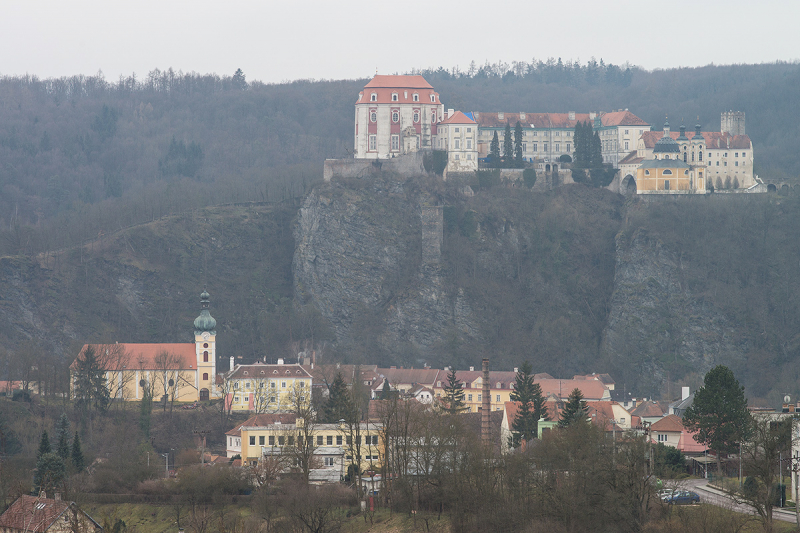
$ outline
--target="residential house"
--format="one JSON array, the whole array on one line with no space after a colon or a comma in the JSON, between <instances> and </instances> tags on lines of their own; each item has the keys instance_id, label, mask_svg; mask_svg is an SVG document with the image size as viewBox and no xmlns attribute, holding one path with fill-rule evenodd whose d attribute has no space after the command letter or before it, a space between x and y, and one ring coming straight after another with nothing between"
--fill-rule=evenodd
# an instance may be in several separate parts
<instances>
[{"instance_id":1,"label":"residential house","mask_svg":"<svg viewBox=\"0 0 800 533\"><path fill-rule=\"evenodd\" d=\"M706 446L697 442L694 438L696 432L691 432L686 429L683 424L681 418L673 414L670 414L657 421L650 426L650 430L651 440L655 443L659 443L676 448L686 454L701 454L706 450Z\"/></svg>"},{"instance_id":2,"label":"residential house","mask_svg":"<svg viewBox=\"0 0 800 533\"><path fill-rule=\"evenodd\" d=\"M55 493L55 498L47 498L44 492L38 496L22 495L0 516L0 533L70 533L75 531L88 532L102 532L103 528L74 502L68 502L60 499L59 493Z\"/></svg>"},{"instance_id":3,"label":"residential house","mask_svg":"<svg viewBox=\"0 0 800 533\"><path fill-rule=\"evenodd\" d=\"M265 413L291 410L297 401L306 404L311 401L312 375L300 364L284 364L283 359L279 359L277 364L254 363L250 365L236 365L233 370L224 376L225 407L232 412L246 412Z\"/></svg>"}]
</instances>

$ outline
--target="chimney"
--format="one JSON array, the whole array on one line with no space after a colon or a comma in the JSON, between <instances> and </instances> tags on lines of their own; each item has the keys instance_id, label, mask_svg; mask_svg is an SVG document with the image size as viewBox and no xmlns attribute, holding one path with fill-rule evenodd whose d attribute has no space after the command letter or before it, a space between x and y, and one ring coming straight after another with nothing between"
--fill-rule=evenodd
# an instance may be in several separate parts
<instances>
[{"instance_id":1,"label":"chimney","mask_svg":"<svg viewBox=\"0 0 800 533\"><path fill-rule=\"evenodd\" d=\"M487 359L482 359L483 381L481 420L481 432L482 442L487 446L491 445L490 422L491 403L490 405L491 395L490 389L489 360Z\"/></svg>"},{"instance_id":2,"label":"chimney","mask_svg":"<svg viewBox=\"0 0 800 533\"><path fill-rule=\"evenodd\" d=\"M235 366L235 360L234 356L231 356L230 359L230 371L233 371Z\"/></svg>"},{"instance_id":3,"label":"chimney","mask_svg":"<svg viewBox=\"0 0 800 533\"><path fill-rule=\"evenodd\" d=\"M686 386L683 386L681 390L681 400L685 400L689 397L690 393L690 387Z\"/></svg>"},{"instance_id":4,"label":"chimney","mask_svg":"<svg viewBox=\"0 0 800 533\"><path fill-rule=\"evenodd\" d=\"M498 112L497 116L498 120L504 120L504 112Z\"/></svg>"},{"instance_id":5,"label":"chimney","mask_svg":"<svg viewBox=\"0 0 800 533\"><path fill-rule=\"evenodd\" d=\"M517 373L519 372L518 367L514 367L513 371L515 372L513 373Z\"/></svg>"},{"instance_id":6,"label":"chimney","mask_svg":"<svg viewBox=\"0 0 800 533\"><path fill-rule=\"evenodd\" d=\"M54 494L54 498L56 501L60 501L61 499L61 494L59 492L55 492Z\"/></svg>"},{"instance_id":7,"label":"chimney","mask_svg":"<svg viewBox=\"0 0 800 533\"><path fill-rule=\"evenodd\" d=\"M471 372L474 371L474 366L470 366L469 369Z\"/></svg>"},{"instance_id":8,"label":"chimney","mask_svg":"<svg viewBox=\"0 0 800 533\"><path fill-rule=\"evenodd\" d=\"M452 117L455 111L453 110L455 109L448 109L447 112L447 116L448 118Z\"/></svg>"},{"instance_id":9,"label":"chimney","mask_svg":"<svg viewBox=\"0 0 800 533\"><path fill-rule=\"evenodd\" d=\"M47 497L46 493L45 491L41 491L39 495L41 499L46 499Z\"/></svg>"},{"instance_id":10,"label":"chimney","mask_svg":"<svg viewBox=\"0 0 800 533\"><path fill-rule=\"evenodd\" d=\"M590 120L594 120L596 117L597 116L596 113L592 112L589 113L589 118Z\"/></svg>"},{"instance_id":11,"label":"chimney","mask_svg":"<svg viewBox=\"0 0 800 533\"><path fill-rule=\"evenodd\" d=\"M570 111L568 115L569 116L569 120L571 121L575 120L575 113L574 111Z\"/></svg>"},{"instance_id":12,"label":"chimney","mask_svg":"<svg viewBox=\"0 0 800 533\"><path fill-rule=\"evenodd\" d=\"M519 116L520 121L525 121L526 119L526 114L525 112L521 112L520 111Z\"/></svg>"},{"instance_id":13,"label":"chimney","mask_svg":"<svg viewBox=\"0 0 800 533\"><path fill-rule=\"evenodd\" d=\"M282 358L278 358L277 360L277 364L279 365L283 365L284 363L284 359Z\"/></svg>"}]
</instances>

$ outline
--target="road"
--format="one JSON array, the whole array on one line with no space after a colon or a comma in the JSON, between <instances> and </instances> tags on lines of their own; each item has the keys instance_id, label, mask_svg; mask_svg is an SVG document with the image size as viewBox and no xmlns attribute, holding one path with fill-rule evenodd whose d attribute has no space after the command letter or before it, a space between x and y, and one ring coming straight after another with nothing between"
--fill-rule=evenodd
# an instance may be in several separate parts
<instances>
[{"instance_id":1,"label":"road","mask_svg":"<svg viewBox=\"0 0 800 533\"><path fill-rule=\"evenodd\" d=\"M690 479L681 484L700 494L701 503L708 503L717 506L733 510L737 512L748 514L754 514L753 508L743 503L738 503L723 492L707 486L707 479ZM797 520L793 510L787 511L776 508L773 511L773 519L793 523Z\"/></svg>"}]
</instances>

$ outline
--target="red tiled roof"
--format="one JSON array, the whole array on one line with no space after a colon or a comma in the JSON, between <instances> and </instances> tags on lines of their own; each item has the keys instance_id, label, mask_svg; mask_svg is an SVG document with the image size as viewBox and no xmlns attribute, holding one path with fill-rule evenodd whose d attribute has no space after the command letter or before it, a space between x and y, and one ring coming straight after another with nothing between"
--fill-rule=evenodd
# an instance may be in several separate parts
<instances>
[{"instance_id":1,"label":"red tiled roof","mask_svg":"<svg viewBox=\"0 0 800 533\"><path fill-rule=\"evenodd\" d=\"M593 380L570 380L548 379L538 379L534 381L541 386L543 394L547 397L551 395L561 399L566 399L572 391L576 388L580 389L586 401L594 401L601 400L606 394L607 389L601 381Z\"/></svg>"},{"instance_id":2,"label":"red tiled roof","mask_svg":"<svg viewBox=\"0 0 800 533\"><path fill-rule=\"evenodd\" d=\"M378 368L376 371L389 381L390 384L421 384L429 386L434 386L437 380L437 376L442 373L440 380L444 381L446 373L436 369L428 368L414 369Z\"/></svg>"},{"instance_id":3,"label":"red tiled roof","mask_svg":"<svg viewBox=\"0 0 800 533\"><path fill-rule=\"evenodd\" d=\"M650 418L655 417L663 417L667 411L657 402L653 401L647 401L639 404L631 413L637 416Z\"/></svg>"},{"instance_id":4,"label":"red tiled roof","mask_svg":"<svg viewBox=\"0 0 800 533\"><path fill-rule=\"evenodd\" d=\"M116 343L114 344L92 344L101 362L107 357L118 360L108 362L111 366L115 366L122 360L123 368L134 369L159 369L155 359L162 354L176 355L179 369L195 368L196 364L196 343ZM71 365L73 369L77 367L77 362L83 355L89 344L85 344ZM125 359L117 359L115 350L124 350Z\"/></svg>"},{"instance_id":5,"label":"red tiled roof","mask_svg":"<svg viewBox=\"0 0 800 533\"><path fill-rule=\"evenodd\" d=\"M65 501L38 497L27 495L23 495L14 502L0 517L0 529L9 529L36 533L46 531L65 511L69 507L69 503Z\"/></svg>"},{"instance_id":6,"label":"red tiled roof","mask_svg":"<svg viewBox=\"0 0 800 533\"><path fill-rule=\"evenodd\" d=\"M514 126L518 120L523 127L544 128L574 128L578 122L594 122L589 113L573 113L574 118L570 118L570 113L504 113L501 120L498 113L484 112L472 113L481 127L504 127L508 123ZM601 113L599 115L603 126L617 126L630 125L649 126L644 121L629 111L617 111L619 112Z\"/></svg>"},{"instance_id":7,"label":"red tiled roof","mask_svg":"<svg viewBox=\"0 0 800 533\"><path fill-rule=\"evenodd\" d=\"M664 417L651 425L651 431L668 432L681 432L685 430L681 420L678 416L672 414Z\"/></svg>"},{"instance_id":8,"label":"red tiled roof","mask_svg":"<svg viewBox=\"0 0 800 533\"><path fill-rule=\"evenodd\" d=\"M444 120L439 124L476 124L476 122L468 117L463 112L459 111L455 111L452 116Z\"/></svg>"},{"instance_id":9,"label":"red tiled roof","mask_svg":"<svg viewBox=\"0 0 800 533\"><path fill-rule=\"evenodd\" d=\"M704 444L698 443L695 439L696 432L692 433L684 430L681 434L677 448L684 453L697 453L705 451L707 448Z\"/></svg>"},{"instance_id":10,"label":"red tiled roof","mask_svg":"<svg viewBox=\"0 0 800 533\"><path fill-rule=\"evenodd\" d=\"M620 159L619 165L633 164L637 164L641 163L644 159L643 157L638 157L636 149L631 152L621 160Z\"/></svg>"},{"instance_id":11,"label":"red tiled roof","mask_svg":"<svg viewBox=\"0 0 800 533\"><path fill-rule=\"evenodd\" d=\"M705 142L706 147L712 149L734 149L747 150L752 149L752 142L748 135L731 135L726 132L701 132ZM663 131L649 131L642 134L642 138L647 149L652 149L657 141L664 136ZM670 137L676 139L681 135L678 131L670 131ZM694 132L689 139L694 138Z\"/></svg>"},{"instance_id":12,"label":"red tiled roof","mask_svg":"<svg viewBox=\"0 0 800 533\"><path fill-rule=\"evenodd\" d=\"M365 88L371 88L424 89L432 89L433 87L420 75L376 75L373 79L365 85Z\"/></svg>"},{"instance_id":13,"label":"red tiled roof","mask_svg":"<svg viewBox=\"0 0 800 533\"><path fill-rule=\"evenodd\" d=\"M507 417L509 426L510 427L517 415L517 413L521 405L521 402L516 402L510 401L504 403L504 408L505 416ZM545 405L546 412L550 415L550 420L558 420L558 411L554 402L546 402ZM554 417L554 413L557 415Z\"/></svg>"},{"instance_id":14,"label":"red tiled roof","mask_svg":"<svg viewBox=\"0 0 800 533\"><path fill-rule=\"evenodd\" d=\"M278 365L257 363L250 365L238 365L234 370L227 378L228 380L237 379L253 379L262 378L264 379L284 377L299 378L310 378L311 376L305 368L297 364L284 364Z\"/></svg>"}]
</instances>

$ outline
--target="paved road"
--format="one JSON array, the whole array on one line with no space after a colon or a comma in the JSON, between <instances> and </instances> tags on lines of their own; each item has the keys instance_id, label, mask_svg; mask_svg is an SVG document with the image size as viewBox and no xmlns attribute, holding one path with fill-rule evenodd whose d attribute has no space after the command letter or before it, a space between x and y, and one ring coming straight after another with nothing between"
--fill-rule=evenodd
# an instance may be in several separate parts
<instances>
[{"instance_id":1,"label":"paved road","mask_svg":"<svg viewBox=\"0 0 800 533\"><path fill-rule=\"evenodd\" d=\"M713 505L727 508L739 512L747 514L754 514L753 508L745 504L738 503L723 492L707 486L707 479L689 479L684 484L699 494L702 503L709 503ZM779 509L773 509L773 519L793 523L797 520L794 511L786 511Z\"/></svg>"}]
</instances>

